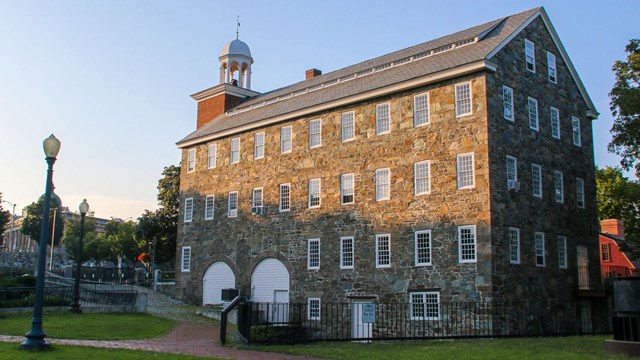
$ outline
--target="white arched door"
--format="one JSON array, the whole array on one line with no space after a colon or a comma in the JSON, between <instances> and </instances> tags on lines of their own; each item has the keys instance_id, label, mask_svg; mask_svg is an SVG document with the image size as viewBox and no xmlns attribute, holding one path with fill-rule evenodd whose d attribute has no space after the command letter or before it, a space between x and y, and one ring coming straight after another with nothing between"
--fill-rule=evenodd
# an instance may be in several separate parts
<instances>
[{"instance_id":1,"label":"white arched door","mask_svg":"<svg viewBox=\"0 0 640 360\"><path fill-rule=\"evenodd\" d=\"M257 303L261 303L260 308L263 319L273 323L284 323L288 322L289 314L289 275L288 271L282 262L274 258L268 258L261 261L255 268L251 277L252 300Z\"/></svg>"},{"instance_id":2,"label":"white arched door","mask_svg":"<svg viewBox=\"0 0 640 360\"><path fill-rule=\"evenodd\" d=\"M225 262L215 262L208 268L203 277L203 305L212 304L218 304L222 303L221 296L222 289L235 288L235 276L231 268Z\"/></svg>"}]
</instances>

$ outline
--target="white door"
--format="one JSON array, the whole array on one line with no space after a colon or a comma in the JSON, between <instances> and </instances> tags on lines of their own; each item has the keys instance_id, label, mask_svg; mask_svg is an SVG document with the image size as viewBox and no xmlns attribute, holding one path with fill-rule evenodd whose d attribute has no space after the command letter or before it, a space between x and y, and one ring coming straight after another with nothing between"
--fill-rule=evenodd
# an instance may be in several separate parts
<instances>
[{"instance_id":1,"label":"white door","mask_svg":"<svg viewBox=\"0 0 640 360\"><path fill-rule=\"evenodd\" d=\"M353 300L352 305L351 317L352 325L352 338L356 339L361 338L371 338L372 336L373 323L364 322L363 314L363 309L366 304L372 304L372 302L368 300Z\"/></svg>"},{"instance_id":2,"label":"white door","mask_svg":"<svg viewBox=\"0 0 640 360\"><path fill-rule=\"evenodd\" d=\"M218 304L222 303L221 296L222 289L235 288L235 276L231 268L225 262L215 262L208 268L203 277L203 290L202 305L213 304Z\"/></svg>"},{"instance_id":3,"label":"white door","mask_svg":"<svg viewBox=\"0 0 640 360\"><path fill-rule=\"evenodd\" d=\"M258 306L260 312L259 316L261 320L271 322L279 322L288 321L288 310L290 285L288 271L282 262L274 258L268 258L261 261L255 268L251 277L251 298L254 303L259 303Z\"/></svg>"},{"instance_id":4,"label":"white door","mask_svg":"<svg viewBox=\"0 0 640 360\"><path fill-rule=\"evenodd\" d=\"M590 289L589 280L588 255L586 246L577 246L577 261L578 271L579 289Z\"/></svg>"},{"instance_id":5,"label":"white door","mask_svg":"<svg viewBox=\"0 0 640 360\"><path fill-rule=\"evenodd\" d=\"M288 323L289 319L289 290L274 290L274 301L272 310L272 314L271 322L280 323Z\"/></svg>"}]
</instances>

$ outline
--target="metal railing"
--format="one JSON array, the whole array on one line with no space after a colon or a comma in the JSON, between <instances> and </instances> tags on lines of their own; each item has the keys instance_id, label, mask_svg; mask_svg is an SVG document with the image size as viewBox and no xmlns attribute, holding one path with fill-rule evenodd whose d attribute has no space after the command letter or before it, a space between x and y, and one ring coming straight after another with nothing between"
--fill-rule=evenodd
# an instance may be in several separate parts
<instances>
[{"instance_id":1,"label":"metal railing","mask_svg":"<svg viewBox=\"0 0 640 360\"><path fill-rule=\"evenodd\" d=\"M137 290L85 288L82 284L80 291L80 301L82 306L132 306L136 304L137 294ZM0 308L8 308L33 307L35 300L35 287L14 287L12 288L0 288ZM71 286L58 285L54 286L45 286L44 291L44 306L66 306L71 303L73 290Z\"/></svg>"}]
</instances>

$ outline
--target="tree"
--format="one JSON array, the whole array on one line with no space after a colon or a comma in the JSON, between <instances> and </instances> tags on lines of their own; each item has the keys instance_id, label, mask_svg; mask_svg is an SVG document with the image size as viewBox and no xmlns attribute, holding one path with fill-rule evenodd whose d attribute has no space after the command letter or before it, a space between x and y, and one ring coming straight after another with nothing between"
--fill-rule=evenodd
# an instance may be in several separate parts
<instances>
[{"instance_id":1,"label":"tree","mask_svg":"<svg viewBox=\"0 0 640 360\"><path fill-rule=\"evenodd\" d=\"M105 233L105 244L107 244L112 260L122 259L126 259L134 263L139 253L138 239L136 237L136 225L133 221L125 222L121 222L113 220L109 222L113 228L115 226L116 230L110 234Z\"/></svg>"},{"instance_id":2,"label":"tree","mask_svg":"<svg viewBox=\"0 0 640 360\"><path fill-rule=\"evenodd\" d=\"M8 225L10 224L11 220L11 214L9 210L3 210L2 203L2 194L0 191L0 235L4 233ZM0 238L0 244L2 244L2 238Z\"/></svg>"},{"instance_id":3,"label":"tree","mask_svg":"<svg viewBox=\"0 0 640 360\"><path fill-rule=\"evenodd\" d=\"M610 108L615 119L611 130L612 140L608 145L608 151L622 156L621 165L626 171L635 168L636 176L640 177L640 53L640 39L632 39L626 47L627 57L626 61L617 60L611 69L615 72L616 81L610 93Z\"/></svg>"},{"instance_id":4,"label":"tree","mask_svg":"<svg viewBox=\"0 0 640 360\"><path fill-rule=\"evenodd\" d=\"M598 208L600 220L615 218L624 221L625 241L620 243L623 250L629 253L632 258L640 257L640 184L638 181L630 180L623 175L623 170L618 167L606 167L603 169L596 169L597 196Z\"/></svg>"},{"instance_id":5,"label":"tree","mask_svg":"<svg viewBox=\"0 0 640 360\"><path fill-rule=\"evenodd\" d=\"M23 220L21 228L22 233L29 236L33 240L38 243L40 242L42 226L42 216L44 204L44 197L42 197L37 201L25 207L26 215ZM57 196L52 196L50 210L51 208L50 223L52 230L55 226L54 244L59 244L64 232L64 223L59 209L60 203ZM55 220L54 222L53 215L55 212Z\"/></svg>"},{"instance_id":6,"label":"tree","mask_svg":"<svg viewBox=\"0 0 640 360\"><path fill-rule=\"evenodd\" d=\"M97 254L96 245L96 229L95 220L89 217L85 217L82 258L82 262L91 259L102 260ZM72 219L66 225L64 233L64 241L65 249L69 258L77 262L77 254L80 238L80 219Z\"/></svg>"}]
</instances>

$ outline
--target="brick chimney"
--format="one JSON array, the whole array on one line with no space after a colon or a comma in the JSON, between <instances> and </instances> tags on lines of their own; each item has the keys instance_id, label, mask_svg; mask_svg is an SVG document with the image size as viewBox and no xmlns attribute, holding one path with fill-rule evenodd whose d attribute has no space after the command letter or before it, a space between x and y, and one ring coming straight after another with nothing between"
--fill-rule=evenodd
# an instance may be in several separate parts
<instances>
[{"instance_id":1,"label":"brick chimney","mask_svg":"<svg viewBox=\"0 0 640 360\"><path fill-rule=\"evenodd\" d=\"M322 71L314 68L312 68L310 69L305 71L306 79L307 80L311 79L318 76L322 75Z\"/></svg>"},{"instance_id":2,"label":"brick chimney","mask_svg":"<svg viewBox=\"0 0 640 360\"><path fill-rule=\"evenodd\" d=\"M224 83L192 95L192 98L198 102L197 123L197 128L202 127L215 118L250 98L260 94L259 92Z\"/></svg>"},{"instance_id":3,"label":"brick chimney","mask_svg":"<svg viewBox=\"0 0 640 360\"><path fill-rule=\"evenodd\" d=\"M623 221L616 219L606 219L601 221L601 232L606 233L613 235L623 238L625 237L624 229L624 225Z\"/></svg>"}]
</instances>

